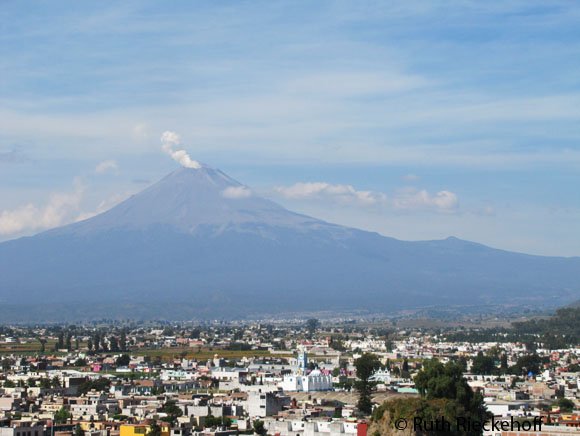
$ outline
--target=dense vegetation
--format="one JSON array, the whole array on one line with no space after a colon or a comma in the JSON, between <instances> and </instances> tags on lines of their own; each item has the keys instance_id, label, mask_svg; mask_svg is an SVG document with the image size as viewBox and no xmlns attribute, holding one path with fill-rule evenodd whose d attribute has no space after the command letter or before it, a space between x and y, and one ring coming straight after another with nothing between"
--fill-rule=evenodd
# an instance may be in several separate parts
<instances>
[{"instance_id":1,"label":"dense vegetation","mask_svg":"<svg viewBox=\"0 0 580 436\"><path fill-rule=\"evenodd\" d=\"M415 381L420 397L394 399L386 402L375 410L372 415L372 434L398 434L393 431L398 420L405 419L407 423L413 423L414 418L426 423L434 422L442 417L451 424L451 429L443 433L448 435L480 435L481 431L468 432L456 426L457 418L469 420L482 423L486 421L487 415L481 394L472 391L463 375L463 368L459 363L451 362L444 364L434 359L426 361L422 370L417 374ZM444 434L436 431L426 431L422 434Z\"/></svg>"},{"instance_id":2,"label":"dense vegetation","mask_svg":"<svg viewBox=\"0 0 580 436\"><path fill-rule=\"evenodd\" d=\"M569 307L560 309L551 317L544 319L534 319L513 323L511 328L494 328L475 330L454 331L444 335L448 340L455 341L478 342L522 342L529 344L531 348L538 346L550 349L566 348L570 346L576 346L580 344L580 307Z\"/></svg>"},{"instance_id":3,"label":"dense vegetation","mask_svg":"<svg viewBox=\"0 0 580 436\"><path fill-rule=\"evenodd\" d=\"M513 325L515 331L522 335L539 335L542 337L548 337L552 336L553 340L560 337L565 344L576 345L580 343L580 307L575 308L563 308L558 310L554 316L547 319L534 319L523 322L515 322Z\"/></svg>"}]
</instances>

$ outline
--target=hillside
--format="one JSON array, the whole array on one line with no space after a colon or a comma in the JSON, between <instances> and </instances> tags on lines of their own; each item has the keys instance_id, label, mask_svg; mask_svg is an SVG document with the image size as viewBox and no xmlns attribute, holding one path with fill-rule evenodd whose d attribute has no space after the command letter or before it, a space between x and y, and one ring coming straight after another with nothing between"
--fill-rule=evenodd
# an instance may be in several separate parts
<instances>
[{"instance_id":1,"label":"hillside","mask_svg":"<svg viewBox=\"0 0 580 436\"><path fill-rule=\"evenodd\" d=\"M18 316L18 307L28 307L26 314L35 317L73 316L154 318L227 317L294 311L363 309L376 312L431 305L510 303L560 305L578 299L580 292L580 259L541 257L503 251L455 238L437 241L405 242L373 233L337 225L292 212L273 202L255 195L250 189L217 170L205 166L199 169L181 168L145 190L106 212L90 219L36 235L0 244L0 299L6 316ZM32 299L47 302L40 307L30 307Z\"/></svg>"}]
</instances>

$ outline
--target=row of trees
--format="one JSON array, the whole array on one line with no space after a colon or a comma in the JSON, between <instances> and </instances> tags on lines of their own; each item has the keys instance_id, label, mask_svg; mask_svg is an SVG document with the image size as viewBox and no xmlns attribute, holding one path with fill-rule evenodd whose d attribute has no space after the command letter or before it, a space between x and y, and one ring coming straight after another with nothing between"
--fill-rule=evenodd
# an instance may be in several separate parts
<instances>
[{"instance_id":1,"label":"row of trees","mask_svg":"<svg viewBox=\"0 0 580 436\"><path fill-rule=\"evenodd\" d=\"M53 388L60 388L61 384L60 379L56 376L52 378L42 378L38 379L30 378L25 382L24 380L19 380L16 383L11 380L5 380L3 386L8 388L19 387L39 387L48 389Z\"/></svg>"},{"instance_id":2,"label":"row of trees","mask_svg":"<svg viewBox=\"0 0 580 436\"><path fill-rule=\"evenodd\" d=\"M119 335L107 335L98 331L92 332L87 342L87 348L92 352L105 352L109 351L114 352L126 351L128 348L127 336L125 330L121 330ZM57 334L57 339L53 347L53 351L62 350L66 350L71 351L80 349L81 342L80 341L81 333L73 329L65 330L60 329ZM46 337L37 337L40 344L40 352L45 354L47 341Z\"/></svg>"},{"instance_id":3,"label":"row of trees","mask_svg":"<svg viewBox=\"0 0 580 436\"><path fill-rule=\"evenodd\" d=\"M496 365L497 357L492 354L485 354L480 351L474 359L472 363L471 372L475 374L490 375L502 375L506 374L519 375L527 375L528 373L537 374L540 372L542 365L546 360L534 353L520 356L514 365L509 366L506 353L500 355L499 362L499 366Z\"/></svg>"},{"instance_id":4,"label":"row of trees","mask_svg":"<svg viewBox=\"0 0 580 436\"><path fill-rule=\"evenodd\" d=\"M529 351L533 351L536 346L549 349L561 349L580 345L580 307L570 307L557 310L553 316L546 318L531 319L527 321L514 322L510 328L492 328L449 332L445 336L447 340L460 342L465 341L474 343L479 342L524 342Z\"/></svg>"},{"instance_id":5,"label":"row of trees","mask_svg":"<svg viewBox=\"0 0 580 436\"><path fill-rule=\"evenodd\" d=\"M108 336L98 331L94 332L87 342L87 347L89 351L100 352L105 352L109 351L114 352L127 351L127 338L126 333L123 329L118 337L116 336Z\"/></svg>"}]
</instances>

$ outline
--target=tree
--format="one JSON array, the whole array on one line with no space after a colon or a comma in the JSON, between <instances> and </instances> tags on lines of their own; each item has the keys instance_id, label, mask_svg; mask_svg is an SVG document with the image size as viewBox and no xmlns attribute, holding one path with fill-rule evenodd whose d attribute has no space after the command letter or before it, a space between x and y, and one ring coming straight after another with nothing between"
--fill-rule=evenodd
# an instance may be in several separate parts
<instances>
[{"instance_id":1,"label":"tree","mask_svg":"<svg viewBox=\"0 0 580 436\"><path fill-rule=\"evenodd\" d=\"M64 348L64 334L61 330L58 335L57 341L55 345L55 350L59 350Z\"/></svg>"},{"instance_id":2,"label":"tree","mask_svg":"<svg viewBox=\"0 0 580 436\"><path fill-rule=\"evenodd\" d=\"M46 344L47 340L44 338L38 338L38 340L40 343L40 353L45 353L46 348Z\"/></svg>"},{"instance_id":3,"label":"tree","mask_svg":"<svg viewBox=\"0 0 580 436\"><path fill-rule=\"evenodd\" d=\"M54 415L54 419L55 423L60 424L66 423L71 416L70 412L63 407L61 407Z\"/></svg>"},{"instance_id":4,"label":"tree","mask_svg":"<svg viewBox=\"0 0 580 436\"><path fill-rule=\"evenodd\" d=\"M152 423L149 428L149 433L148 431L147 436L161 436L161 428L156 421Z\"/></svg>"},{"instance_id":5,"label":"tree","mask_svg":"<svg viewBox=\"0 0 580 436\"><path fill-rule=\"evenodd\" d=\"M127 354L123 354L117 358L116 361L116 365L119 366L128 366L130 362L131 359L129 355Z\"/></svg>"},{"instance_id":6,"label":"tree","mask_svg":"<svg viewBox=\"0 0 580 436\"><path fill-rule=\"evenodd\" d=\"M223 416L219 417L215 417L211 415L207 415L205 421L205 426L208 427L219 427L221 426L226 427L230 427L232 423L231 419Z\"/></svg>"},{"instance_id":7,"label":"tree","mask_svg":"<svg viewBox=\"0 0 580 436\"><path fill-rule=\"evenodd\" d=\"M536 354L530 354L519 357L515 365L509 368L511 373L517 375L527 375L528 373L537 374L540 372L541 358Z\"/></svg>"},{"instance_id":8,"label":"tree","mask_svg":"<svg viewBox=\"0 0 580 436\"><path fill-rule=\"evenodd\" d=\"M77 436L83 436L85 435L85 431L83 430L79 424L77 424L75 428L75 432L74 435Z\"/></svg>"},{"instance_id":9,"label":"tree","mask_svg":"<svg viewBox=\"0 0 580 436\"><path fill-rule=\"evenodd\" d=\"M459 364L463 372L466 372L467 370L467 360L464 356L460 356L458 360L457 359L458 366Z\"/></svg>"},{"instance_id":10,"label":"tree","mask_svg":"<svg viewBox=\"0 0 580 436\"><path fill-rule=\"evenodd\" d=\"M153 386L151 389L151 395L153 395L154 396L163 394L165 391L165 389L162 384L161 386Z\"/></svg>"},{"instance_id":11,"label":"tree","mask_svg":"<svg viewBox=\"0 0 580 436\"><path fill-rule=\"evenodd\" d=\"M176 402L172 400L167 401L161 409L161 412L166 413L167 417L162 420L172 423L174 423L178 417L182 416L183 412L176 404Z\"/></svg>"},{"instance_id":12,"label":"tree","mask_svg":"<svg viewBox=\"0 0 580 436\"><path fill-rule=\"evenodd\" d=\"M535 354L537 349L536 343L532 340L528 341L524 344L526 348L526 350L533 354Z\"/></svg>"},{"instance_id":13,"label":"tree","mask_svg":"<svg viewBox=\"0 0 580 436\"><path fill-rule=\"evenodd\" d=\"M100 333L98 331L94 333L92 344L93 342L93 347L95 352L99 352L100 348L100 341L101 341L100 337Z\"/></svg>"},{"instance_id":14,"label":"tree","mask_svg":"<svg viewBox=\"0 0 580 436\"><path fill-rule=\"evenodd\" d=\"M109 350L107 342L106 337L107 336L103 335L101 337L100 349L101 347L102 351L106 352Z\"/></svg>"},{"instance_id":15,"label":"tree","mask_svg":"<svg viewBox=\"0 0 580 436\"><path fill-rule=\"evenodd\" d=\"M471 370L474 374L483 375L490 375L495 372L496 368L495 367L495 363L493 357L484 355L481 350L473 360Z\"/></svg>"},{"instance_id":16,"label":"tree","mask_svg":"<svg viewBox=\"0 0 580 436\"><path fill-rule=\"evenodd\" d=\"M364 353L360 358L355 361L355 365L357 372L357 382L355 383L355 387L359 394L359 399L357 405L359 411L363 414L370 414L372 411L372 400L371 396L374 388L374 383L370 381L370 378L381 366L380 362L376 355L368 353Z\"/></svg>"},{"instance_id":17,"label":"tree","mask_svg":"<svg viewBox=\"0 0 580 436\"><path fill-rule=\"evenodd\" d=\"M454 362L449 362L445 365L435 359L425 361L423 368L415 377L415 385L422 397L428 400L447 399L452 401L457 411L457 416L468 418L482 422L486 415L485 408L481 394L473 392L463 376L461 366Z\"/></svg>"},{"instance_id":18,"label":"tree","mask_svg":"<svg viewBox=\"0 0 580 436\"><path fill-rule=\"evenodd\" d=\"M319 326L320 322L316 319L312 318L313 319L308 319L306 322L306 328L311 336L312 335L313 335Z\"/></svg>"},{"instance_id":19,"label":"tree","mask_svg":"<svg viewBox=\"0 0 580 436\"><path fill-rule=\"evenodd\" d=\"M571 413L574 409L575 405L573 401L567 398L560 398L557 403L561 412L567 413Z\"/></svg>"},{"instance_id":20,"label":"tree","mask_svg":"<svg viewBox=\"0 0 580 436\"><path fill-rule=\"evenodd\" d=\"M123 329L121 332L120 336L119 345L121 351L126 351L127 349L127 339L125 330Z\"/></svg>"},{"instance_id":21,"label":"tree","mask_svg":"<svg viewBox=\"0 0 580 436\"><path fill-rule=\"evenodd\" d=\"M55 375L52 379L51 382L52 387L55 388L60 388L61 386L60 378L59 377Z\"/></svg>"},{"instance_id":22,"label":"tree","mask_svg":"<svg viewBox=\"0 0 580 436\"><path fill-rule=\"evenodd\" d=\"M6 358L1 360L1 367L4 373L9 371L12 364L12 362L10 359Z\"/></svg>"},{"instance_id":23,"label":"tree","mask_svg":"<svg viewBox=\"0 0 580 436\"><path fill-rule=\"evenodd\" d=\"M109 340L110 344L110 350L113 352L117 352L120 350L119 347L117 338L115 336L111 336Z\"/></svg>"},{"instance_id":24,"label":"tree","mask_svg":"<svg viewBox=\"0 0 580 436\"><path fill-rule=\"evenodd\" d=\"M85 394L93 389L97 391L104 391L109 389L111 381L103 377L101 377L95 380L88 380L82 383L79 388L79 394Z\"/></svg>"},{"instance_id":25,"label":"tree","mask_svg":"<svg viewBox=\"0 0 580 436\"><path fill-rule=\"evenodd\" d=\"M401 377L406 379L410 378L410 374L409 369L408 360L405 358L403 361L401 372Z\"/></svg>"},{"instance_id":26,"label":"tree","mask_svg":"<svg viewBox=\"0 0 580 436\"><path fill-rule=\"evenodd\" d=\"M74 361L74 366L76 367L80 367L88 365L86 359L82 358L77 358L75 362Z\"/></svg>"},{"instance_id":27,"label":"tree","mask_svg":"<svg viewBox=\"0 0 580 436\"><path fill-rule=\"evenodd\" d=\"M505 374L507 372L508 368L508 360L506 352L501 355L500 362L500 372L501 374Z\"/></svg>"},{"instance_id":28,"label":"tree","mask_svg":"<svg viewBox=\"0 0 580 436\"><path fill-rule=\"evenodd\" d=\"M190 339L199 339L201 334L201 330L198 328L193 328L189 336Z\"/></svg>"},{"instance_id":29,"label":"tree","mask_svg":"<svg viewBox=\"0 0 580 436\"><path fill-rule=\"evenodd\" d=\"M329 344L330 348L334 349L334 350L343 352L346 351L346 348L343 343L341 339L331 337L330 342Z\"/></svg>"},{"instance_id":30,"label":"tree","mask_svg":"<svg viewBox=\"0 0 580 436\"><path fill-rule=\"evenodd\" d=\"M260 420L255 420L253 423L253 429L256 434L261 435L265 435L267 434L267 430L266 430L264 421Z\"/></svg>"}]
</instances>

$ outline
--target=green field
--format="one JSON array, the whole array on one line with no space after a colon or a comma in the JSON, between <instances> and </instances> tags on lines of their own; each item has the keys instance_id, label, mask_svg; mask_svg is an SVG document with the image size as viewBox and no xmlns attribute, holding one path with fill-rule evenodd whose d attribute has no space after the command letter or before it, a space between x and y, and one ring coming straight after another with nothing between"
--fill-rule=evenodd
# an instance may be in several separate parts
<instances>
[{"instance_id":1,"label":"green field","mask_svg":"<svg viewBox=\"0 0 580 436\"><path fill-rule=\"evenodd\" d=\"M272 354L266 350L229 350L214 348L196 348L184 347L182 348L173 348L145 349L137 350L130 353L134 355L149 356L153 358L160 357L164 360L183 357L188 359L205 360L213 358L217 354L220 358L231 359L239 359L245 357L292 357L292 353L284 354Z\"/></svg>"},{"instance_id":2,"label":"green field","mask_svg":"<svg viewBox=\"0 0 580 436\"><path fill-rule=\"evenodd\" d=\"M36 341L32 341L27 343L22 344L18 343L0 343L0 354L35 354L40 353L41 347L40 342ZM50 339L45 346L46 351L49 352L53 349L56 341Z\"/></svg>"}]
</instances>

